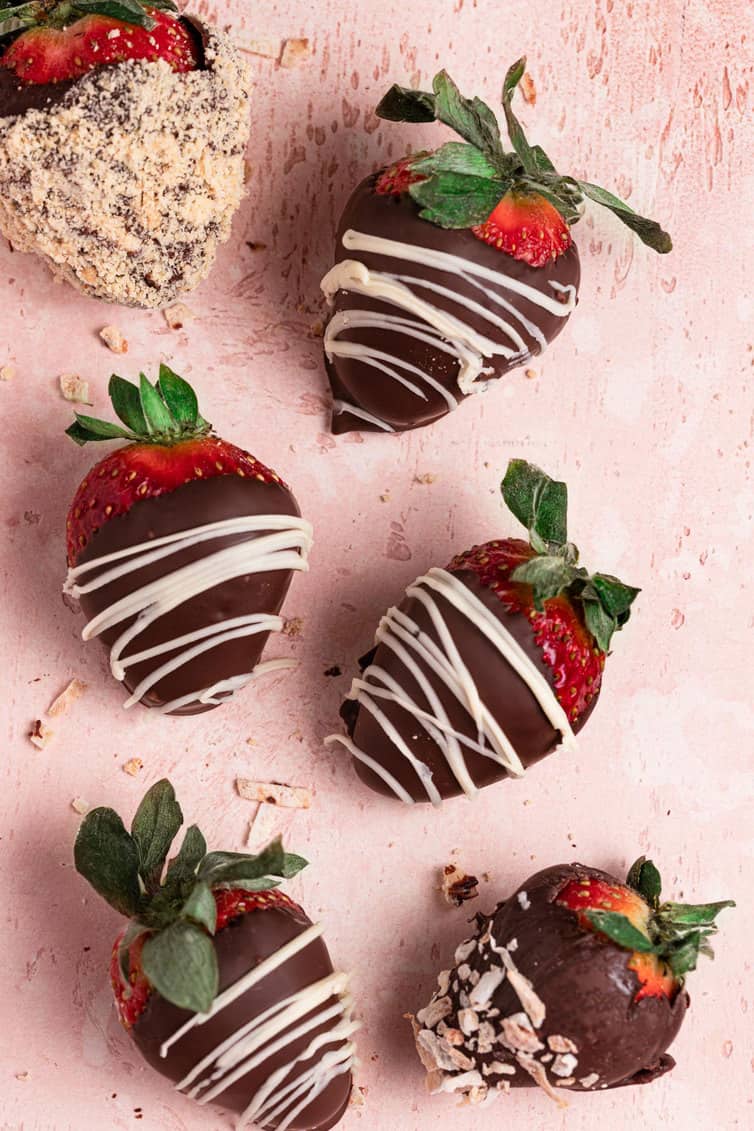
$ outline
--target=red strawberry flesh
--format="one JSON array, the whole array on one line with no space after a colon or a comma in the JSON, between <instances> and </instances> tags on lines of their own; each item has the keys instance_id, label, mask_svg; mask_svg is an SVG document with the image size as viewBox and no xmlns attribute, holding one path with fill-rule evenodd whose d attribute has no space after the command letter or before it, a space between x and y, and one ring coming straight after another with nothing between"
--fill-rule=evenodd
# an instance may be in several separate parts
<instances>
[{"instance_id":1,"label":"red strawberry flesh","mask_svg":"<svg viewBox=\"0 0 754 1131\"><path fill-rule=\"evenodd\" d=\"M573 242L568 225L555 206L539 194L511 190L504 196L484 223L472 228L473 233L484 242L533 267L538 268L555 259L569 248Z\"/></svg>"}]
</instances>

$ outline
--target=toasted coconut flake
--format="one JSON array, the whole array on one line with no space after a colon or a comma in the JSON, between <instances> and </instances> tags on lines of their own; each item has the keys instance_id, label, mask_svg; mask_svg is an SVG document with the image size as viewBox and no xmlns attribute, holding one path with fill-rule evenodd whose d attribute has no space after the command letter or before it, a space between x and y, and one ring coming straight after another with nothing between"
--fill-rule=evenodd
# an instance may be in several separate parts
<instances>
[{"instance_id":1,"label":"toasted coconut flake","mask_svg":"<svg viewBox=\"0 0 754 1131\"><path fill-rule=\"evenodd\" d=\"M61 375L59 379L59 384L62 396L69 402L80 403L90 405L92 403L89 398L89 386L88 382L82 379L79 374L67 373Z\"/></svg>"},{"instance_id":2,"label":"toasted coconut flake","mask_svg":"<svg viewBox=\"0 0 754 1131\"><path fill-rule=\"evenodd\" d=\"M306 787L295 787L276 782L268 783L256 781L244 778L236 778L236 786L239 796L246 800L262 803L272 806L297 809L307 809L311 806L312 798L312 791Z\"/></svg>"},{"instance_id":3,"label":"toasted coconut flake","mask_svg":"<svg viewBox=\"0 0 754 1131\"><path fill-rule=\"evenodd\" d=\"M516 1058L519 1064L535 1081L540 1088L561 1108L565 1108L567 1104L554 1090L548 1079L546 1069L538 1062L534 1058L523 1053L519 1053Z\"/></svg>"},{"instance_id":4,"label":"toasted coconut flake","mask_svg":"<svg viewBox=\"0 0 754 1131\"><path fill-rule=\"evenodd\" d=\"M437 981L438 983L438 992L440 996L444 995L447 993L450 983L450 970L444 970L439 973Z\"/></svg>"},{"instance_id":5,"label":"toasted coconut flake","mask_svg":"<svg viewBox=\"0 0 754 1131\"><path fill-rule=\"evenodd\" d=\"M484 1082L480 1072L474 1069L457 1075L443 1075L441 1083L434 1094L441 1092L445 1093L464 1092L468 1089L475 1087L481 1086Z\"/></svg>"},{"instance_id":6,"label":"toasted coconut flake","mask_svg":"<svg viewBox=\"0 0 754 1131\"><path fill-rule=\"evenodd\" d=\"M524 100L527 104L535 105L537 94L535 84L531 75L527 70L521 78L520 87L521 93Z\"/></svg>"},{"instance_id":7,"label":"toasted coconut flake","mask_svg":"<svg viewBox=\"0 0 754 1131\"><path fill-rule=\"evenodd\" d=\"M438 475L431 473L423 473L415 475L414 482L420 485L432 485L436 480Z\"/></svg>"},{"instance_id":8,"label":"toasted coconut flake","mask_svg":"<svg viewBox=\"0 0 754 1131\"><path fill-rule=\"evenodd\" d=\"M289 809L282 810L278 806L259 803L250 823L247 838L247 847L256 852L265 847L272 839L283 834L287 829L295 814L295 810Z\"/></svg>"},{"instance_id":9,"label":"toasted coconut flake","mask_svg":"<svg viewBox=\"0 0 754 1131\"><path fill-rule=\"evenodd\" d=\"M488 1021L483 1021L479 1026L476 1049L478 1053L485 1054L491 1051L497 1037L496 1031L493 1025Z\"/></svg>"},{"instance_id":10,"label":"toasted coconut flake","mask_svg":"<svg viewBox=\"0 0 754 1131\"><path fill-rule=\"evenodd\" d=\"M424 1026L428 1028L433 1029L446 1017L452 1012L452 1004L448 995L443 997L435 998L425 1007L417 1013L417 1020Z\"/></svg>"},{"instance_id":11,"label":"toasted coconut flake","mask_svg":"<svg viewBox=\"0 0 754 1131\"><path fill-rule=\"evenodd\" d=\"M520 973L510 955L510 951L517 948L517 940L512 940L505 946L499 946L491 936L490 943L491 949L501 957L508 973L508 979L512 988L518 997L534 1028L538 1028L543 1024L546 1014L546 1007L534 990L530 981Z\"/></svg>"},{"instance_id":12,"label":"toasted coconut flake","mask_svg":"<svg viewBox=\"0 0 754 1131\"><path fill-rule=\"evenodd\" d=\"M599 1080L599 1073L592 1073L579 1079L579 1083L584 1089L592 1088Z\"/></svg>"},{"instance_id":13,"label":"toasted coconut flake","mask_svg":"<svg viewBox=\"0 0 754 1131\"><path fill-rule=\"evenodd\" d=\"M473 1009L468 1008L459 1010L458 1015L458 1021L461 1031L467 1036L469 1036L479 1029L480 1023L478 1013Z\"/></svg>"},{"instance_id":14,"label":"toasted coconut flake","mask_svg":"<svg viewBox=\"0 0 754 1131\"><path fill-rule=\"evenodd\" d=\"M44 749L48 744L52 738L54 733L41 719L36 719L32 724L28 737L32 743L39 749Z\"/></svg>"},{"instance_id":15,"label":"toasted coconut flake","mask_svg":"<svg viewBox=\"0 0 754 1131\"><path fill-rule=\"evenodd\" d=\"M55 717L65 714L71 705L85 692L87 685L85 682L75 677L68 684L64 689L53 701L50 705L47 711L48 716Z\"/></svg>"},{"instance_id":16,"label":"toasted coconut flake","mask_svg":"<svg viewBox=\"0 0 754 1131\"><path fill-rule=\"evenodd\" d=\"M428 1029L422 1027L416 1035L417 1048L424 1050L430 1063L429 1067L451 1072L458 1070L471 1070L474 1065L473 1059L461 1052L459 1048L451 1046L447 1041Z\"/></svg>"},{"instance_id":17,"label":"toasted coconut flake","mask_svg":"<svg viewBox=\"0 0 754 1131\"><path fill-rule=\"evenodd\" d=\"M462 1047L465 1043L465 1039L463 1034L460 1029L448 1027L442 1020L438 1025L437 1030L439 1035L452 1047Z\"/></svg>"},{"instance_id":18,"label":"toasted coconut flake","mask_svg":"<svg viewBox=\"0 0 754 1131\"><path fill-rule=\"evenodd\" d=\"M478 1009L482 1009L488 1005L493 995L505 977L505 971L500 967L493 967L484 973L472 990L469 995L471 1006Z\"/></svg>"},{"instance_id":19,"label":"toasted coconut flake","mask_svg":"<svg viewBox=\"0 0 754 1131\"><path fill-rule=\"evenodd\" d=\"M562 1079L555 1080L555 1087L568 1087L572 1086L575 1082L575 1077L570 1076Z\"/></svg>"},{"instance_id":20,"label":"toasted coconut flake","mask_svg":"<svg viewBox=\"0 0 754 1131\"><path fill-rule=\"evenodd\" d=\"M130 776L137 776L142 769L144 764L142 759L138 756L130 759L124 763L122 768L124 772Z\"/></svg>"},{"instance_id":21,"label":"toasted coconut flake","mask_svg":"<svg viewBox=\"0 0 754 1131\"><path fill-rule=\"evenodd\" d=\"M547 1037L547 1045L554 1053L578 1053L578 1046L568 1038L561 1035L554 1034Z\"/></svg>"},{"instance_id":22,"label":"toasted coconut flake","mask_svg":"<svg viewBox=\"0 0 754 1131\"><path fill-rule=\"evenodd\" d=\"M475 948L475 940L472 938L461 943L455 951L454 960L457 965L464 963L473 952Z\"/></svg>"},{"instance_id":23,"label":"toasted coconut flake","mask_svg":"<svg viewBox=\"0 0 754 1131\"><path fill-rule=\"evenodd\" d=\"M119 328L113 325L109 325L102 328L99 333L99 336L110 351L117 354L124 354L128 352L128 342Z\"/></svg>"},{"instance_id":24,"label":"toasted coconut flake","mask_svg":"<svg viewBox=\"0 0 754 1131\"><path fill-rule=\"evenodd\" d=\"M448 864L443 868L441 890L444 899L449 905L459 907L465 902L478 896L478 878L465 872L454 864Z\"/></svg>"},{"instance_id":25,"label":"toasted coconut flake","mask_svg":"<svg viewBox=\"0 0 754 1131\"><path fill-rule=\"evenodd\" d=\"M567 1078L572 1076L578 1064L578 1058L571 1053L561 1053L554 1059L551 1070L554 1074L562 1078Z\"/></svg>"},{"instance_id":26,"label":"toasted coconut flake","mask_svg":"<svg viewBox=\"0 0 754 1131\"><path fill-rule=\"evenodd\" d=\"M281 53L281 42L278 40L266 39L249 40L239 45L240 50L246 53L263 57L277 60Z\"/></svg>"},{"instance_id":27,"label":"toasted coconut flake","mask_svg":"<svg viewBox=\"0 0 754 1131\"><path fill-rule=\"evenodd\" d=\"M301 635L304 621L302 617L294 617L286 619L282 631L283 635L293 638L297 638Z\"/></svg>"},{"instance_id":28,"label":"toasted coconut flake","mask_svg":"<svg viewBox=\"0 0 754 1131\"><path fill-rule=\"evenodd\" d=\"M511 1075L515 1075L515 1068L514 1066L498 1060L495 1060L483 1066L482 1070L484 1075L488 1076L496 1074Z\"/></svg>"},{"instance_id":29,"label":"toasted coconut flake","mask_svg":"<svg viewBox=\"0 0 754 1131\"><path fill-rule=\"evenodd\" d=\"M23 1071L15 1074L15 1079L21 1082L28 1082L31 1078L31 1074L27 1071Z\"/></svg>"},{"instance_id":30,"label":"toasted coconut flake","mask_svg":"<svg viewBox=\"0 0 754 1131\"><path fill-rule=\"evenodd\" d=\"M544 1048L533 1029L527 1015L523 1012L503 1018L501 1023L503 1032L501 1041L506 1047L515 1052L534 1053Z\"/></svg>"},{"instance_id":31,"label":"toasted coconut flake","mask_svg":"<svg viewBox=\"0 0 754 1131\"><path fill-rule=\"evenodd\" d=\"M14 380L17 373L15 366L9 364L0 367L0 381L7 382Z\"/></svg>"},{"instance_id":32,"label":"toasted coconut flake","mask_svg":"<svg viewBox=\"0 0 754 1131\"><path fill-rule=\"evenodd\" d=\"M83 816L89 812L90 806L85 800L79 797L75 797L71 802L71 807L79 814Z\"/></svg>"},{"instance_id":33,"label":"toasted coconut flake","mask_svg":"<svg viewBox=\"0 0 754 1131\"><path fill-rule=\"evenodd\" d=\"M526 891L520 891L517 895L517 901L523 910L528 910L531 905Z\"/></svg>"},{"instance_id":34,"label":"toasted coconut flake","mask_svg":"<svg viewBox=\"0 0 754 1131\"><path fill-rule=\"evenodd\" d=\"M485 1082L484 1084L471 1086L465 1094L463 1102L464 1105L479 1106L483 1104L488 1100L489 1094L489 1090Z\"/></svg>"},{"instance_id":35,"label":"toasted coconut flake","mask_svg":"<svg viewBox=\"0 0 754 1131\"><path fill-rule=\"evenodd\" d=\"M308 38L291 38L284 41L280 57L280 65L284 68L293 68L303 62L310 56L311 52Z\"/></svg>"},{"instance_id":36,"label":"toasted coconut flake","mask_svg":"<svg viewBox=\"0 0 754 1131\"><path fill-rule=\"evenodd\" d=\"M194 312L185 304L180 302L163 309L163 315L168 326L172 330L179 330L195 318Z\"/></svg>"},{"instance_id":37,"label":"toasted coconut flake","mask_svg":"<svg viewBox=\"0 0 754 1131\"><path fill-rule=\"evenodd\" d=\"M349 1100L349 1106L361 1108L365 1106L366 1102L366 1087L354 1084L352 1087Z\"/></svg>"}]
</instances>

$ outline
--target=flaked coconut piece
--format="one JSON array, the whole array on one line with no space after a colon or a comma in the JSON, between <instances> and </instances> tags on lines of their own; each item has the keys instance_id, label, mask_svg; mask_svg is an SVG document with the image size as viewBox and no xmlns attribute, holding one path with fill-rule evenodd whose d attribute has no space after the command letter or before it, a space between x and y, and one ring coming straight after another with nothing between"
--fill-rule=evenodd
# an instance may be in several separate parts
<instances>
[{"instance_id":1,"label":"flaked coconut piece","mask_svg":"<svg viewBox=\"0 0 754 1131\"><path fill-rule=\"evenodd\" d=\"M552 1073L562 1078L567 1078L572 1076L578 1064L578 1058L571 1053L561 1053L556 1056L551 1067Z\"/></svg>"},{"instance_id":2,"label":"flaked coconut piece","mask_svg":"<svg viewBox=\"0 0 754 1131\"><path fill-rule=\"evenodd\" d=\"M531 905L528 895L526 891L520 891L517 895L517 901L523 910L528 910Z\"/></svg>"},{"instance_id":3,"label":"flaked coconut piece","mask_svg":"<svg viewBox=\"0 0 754 1131\"><path fill-rule=\"evenodd\" d=\"M473 1008L482 1009L488 1005L493 995L506 976L502 967L492 967L482 975L469 994L470 1003Z\"/></svg>"},{"instance_id":4,"label":"flaked coconut piece","mask_svg":"<svg viewBox=\"0 0 754 1131\"><path fill-rule=\"evenodd\" d=\"M515 1075L515 1068L514 1066L498 1060L495 1060L483 1066L482 1071L485 1076L500 1074L505 1075Z\"/></svg>"},{"instance_id":5,"label":"flaked coconut piece","mask_svg":"<svg viewBox=\"0 0 754 1131\"><path fill-rule=\"evenodd\" d=\"M8 364L0 367L0 381L7 382L14 380L17 372L15 366Z\"/></svg>"},{"instance_id":6,"label":"flaked coconut piece","mask_svg":"<svg viewBox=\"0 0 754 1131\"><path fill-rule=\"evenodd\" d=\"M184 303L180 302L163 309L163 316L168 326L172 330L180 330L188 323L194 320L195 316L193 310Z\"/></svg>"},{"instance_id":7,"label":"flaked coconut piece","mask_svg":"<svg viewBox=\"0 0 754 1131\"><path fill-rule=\"evenodd\" d=\"M595 1072L579 1079L579 1084L584 1088L591 1088L599 1081L599 1074Z\"/></svg>"},{"instance_id":8,"label":"flaked coconut piece","mask_svg":"<svg viewBox=\"0 0 754 1131\"><path fill-rule=\"evenodd\" d=\"M48 716L55 717L65 714L71 705L83 694L87 687L86 683L75 676L57 697L53 701L50 705L47 711Z\"/></svg>"},{"instance_id":9,"label":"flaked coconut piece","mask_svg":"<svg viewBox=\"0 0 754 1131\"><path fill-rule=\"evenodd\" d=\"M44 749L52 739L54 733L40 718L33 721L28 737L32 744L39 749Z\"/></svg>"},{"instance_id":10,"label":"flaked coconut piece","mask_svg":"<svg viewBox=\"0 0 754 1131\"><path fill-rule=\"evenodd\" d=\"M438 994L441 996L447 994L450 983L450 978L451 970L444 970L439 973L437 980L438 986Z\"/></svg>"},{"instance_id":11,"label":"flaked coconut piece","mask_svg":"<svg viewBox=\"0 0 754 1131\"><path fill-rule=\"evenodd\" d=\"M478 1053L485 1054L491 1051L497 1037L496 1031L493 1025L488 1021L484 1021L480 1023L477 1036L477 1042L476 1049Z\"/></svg>"},{"instance_id":12,"label":"flaked coconut piece","mask_svg":"<svg viewBox=\"0 0 754 1131\"><path fill-rule=\"evenodd\" d=\"M501 1019L502 1035L499 1039L506 1047L515 1052L533 1053L543 1049L544 1045L540 1042L527 1015L522 1012Z\"/></svg>"},{"instance_id":13,"label":"flaked coconut piece","mask_svg":"<svg viewBox=\"0 0 754 1131\"><path fill-rule=\"evenodd\" d=\"M467 1036L472 1035L480 1026L479 1016L475 1010L471 1008L458 1010L458 1021L461 1031Z\"/></svg>"},{"instance_id":14,"label":"flaked coconut piece","mask_svg":"<svg viewBox=\"0 0 754 1131\"><path fill-rule=\"evenodd\" d=\"M531 982L519 972L510 954L510 950L515 949L512 944L517 940L512 940L505 946L499 946L491 936L490 943L491 949L501 957L506 968L509 982L530 1019L534 1028L539 1028L544 1022L546 1015L546 1007L534 990Z\"/></svg>"},{"instance_id":15,"label":"flaked coconut piece","mask_svg":"<svg viewBox=\"0 0 754 1131\"><path fill-rule=\"evenodd\" d=\"M560 1053L578 1053L578 1046L568 1038L561 1035L554 1034L547 1037L547 1045L553 1052Z\"/></svg>"},{"instance_id":16,"label":"flaked coconut piece","mask_svg":"<svg viewBox=\"0 0 754 1131\"><path fill-rule=\"evenodd\" d=\"M471 1086L465 1093L461 1106L480 1106L488 1101L489 1095L489 1090L486 1083L482 1083L484 1084Z\"/></svg>"},{"instance_id":17,"label":"flaked coconut piece","mask_svg":"<svg viewBox=\"0 0 754 1131\"><path fill-rule=\"evenodd\" d=\"M554 1082L556 1087L562 1087L560 1088L570 1087L575 1084L575 1077L571 1076L565 1078L559 1079Z\"/></svg>"},{"instance_id":18,"label":"flaked coconut piece","mask_svg":"<svg viewBox=\"0 0 754 1131\"><path fill-rule=\"evenodd\" d=\"M99 330L99 336L110 351L117 354L124 354L128 352L128 342L119 327L112 325L108 325Z\"/></svg>"},{"instance_id":19,"label":"flaked coconut piece","mask_svg":"<svg viewBox=\"0 0 754 1131\"><path fill-rule=\"evenodd\" d=\"M516 1057L519 1064L532 1078L539 1087L561 1108L567 1107L567 1103L555 1092L547 1076L546 1068L537 1061L532 1056L528 1056L524 1053L519 1053Z\"/></svg>"},{"instance_id":20,"label":"flaked coconut piece","mask_svg":"<svg viewBox=\"0 0 754 1131\"><path fill-rule=\"evenodd\" d=\"M365 1106L366 1102L366 1087L354 1084L352 1087L349 1099L349 1106L360 1108Z\"/></svg>"},{"instance_id":21,"label":"flaked coconut piece","mask_svg":"<svg viewBox=\"0 0 754 1131\"><path fill-rule=\"evenodd\" d=\"M537 93L534 81L530 73L527 70L521 78L520 87L521 93L523 98L526 103L533 106L536 102Z\"/></svg>"},{"instance_id":22,"label":"flaked coconut piece","mask_svg":"<svg viewBox=\"0 0 754 1131\"><path fill-rule=\"evenodd\" d=\"M477 877L467 873L452 863L444 866L442 875L441 890L444 899L449 905L459 907L465 902L478 896L478 881Z\"/></svg>"},{"instance_id":23,"label":"flaked coconut piece","mask_svg":"<svg viewBox=\"0 0 754 1131\"><path fill-rule=\"evenodd\" d=\"M437 1027L437 1032L447 1043L453 1047L460 1047L465 1045L465 1038L460 1029L447 1026L444 1021L440 1021Z\"/></svg>"},{"instance_id":24,"label":"flaked coconut piece","mask_svg":"<svg viewBox=\"0 0 754 1131\"><path fill-rule=\"evenodd\" d=\"M61 393L64 399L70 402L91 405L89 397L89 384L80 375L72 373L64 373L59 378L59 385Z\"/></svg>"},{"instance_id":25,"label":"flaked coconut piece","mask_svg":"<svg viewBox=\"0 0 754 1131\"><path fill-rule=\"evenodd\" d=\"M124 772L130 776L137 776L143 768L144 763L140 757L136 756L128 760L124 763L122 768Z\"/></svg>"},{"instance_id":26,"label":"flaked coconut piece","mask_svg":"<svg viewBox=\"0 0 754 1131\"><path fill-rule=\"evenodd\" d=\"M83 816L89 812L90 806L83 798L77 797L71 800L71 807L79 814Z\"/></svg>"},{"instance_id":27,"label":"flaked coconut piece","mask_svg":"<svg viewBox=\"0 0 754 1131\"><path fill-rule=\"evenodd\" d=\"M311 806L312 798L312 791L307 787L296 787L276 782L262 782L244 778L236 778L236 787L240 797L247 800L285 808L302 809L307 809Z\"/></svg>"},{"instance_id":28,"label":"flaked coconut piece","mask_svg":"<svg viewBox=\"0 0 754 1131\"><path fill-rule=\"evenodd\" d=\"M472 938L461 943L457 948L454 955L454 960L457 966L465 962L475 949L475 940Z\"/></svg>"},{"instance_id":29,"label":"flaked coconut piece","mask_svg":"<svg viewBox=\"0 0 754 1131\"><path fill-rule=\"evenodd\" d=\"M474 1068L474 1061L457 1047L452 1046L445 1040L430 1030L422 1027L416 1035L417 1047L425 1049L428 1059L433 1061L431 1067L441 1069L445 1071L468 1070Z\"/></svg>"},{"instance_id":30,"label":"flaked coconut piece","mask_svg":"<svg viewBox=\"0 0 754 1131\"><path fill-rule=\"evenodd\" d=\"M247 846L253 851L259 851L277 836L281 836L285 834L295 815L295 810L275 805L259 803L249 825L249 829L247 837Z\"/></svg>"},{"instance_id":31,"label":"flaked coconut piece","mask_svg":"<svg viewBox=\"0 0 754 1131\"><path fill-rule=\"evenodd\" d=\"M439 1074L441 1078L439 1085L430 1089L431 1094L462 1092L468 1089L482 1085L484 1082L480 1072L476 1068L467 1072L454 1075ZM430 1075L435 1077L435 1072Z\"/></svg>"},{"instance_id":32,"label":"flaked coconut piece","mask_svg":"<svg viewBox=\"0 0 754 1131\"><path fill-rule=\"evenodd\" d=\"M437 998L433 998L431 1002L417 1013L417 1019L423 1027L433 1029L446 1017L452 1012L452 1002L448 996L444 996Z\"/></svg>"},{"instance_id":33,"label":"flaked coconut piece","mask_svg":"<svg viewBox=\"0 0 754 1131\"><path fill-rule=\"evenodd\" d=\"M280 56L280 66L284 68L292 68L298 65L307 59L311 53L310 46L308 38L288 38L283 43L282 50Z\"/></svg>"},{"instance_id":34,"label":"flaked coconut piece","mask_svg":"<svg viewBox=\"0 0 754 1131\"><path fill-rule=\"evenodd\" d=\"M432 485L436 480L438 475L431 473L421 473L414 476L414 482L420 485Z\"/></svg>"}]
</instances>

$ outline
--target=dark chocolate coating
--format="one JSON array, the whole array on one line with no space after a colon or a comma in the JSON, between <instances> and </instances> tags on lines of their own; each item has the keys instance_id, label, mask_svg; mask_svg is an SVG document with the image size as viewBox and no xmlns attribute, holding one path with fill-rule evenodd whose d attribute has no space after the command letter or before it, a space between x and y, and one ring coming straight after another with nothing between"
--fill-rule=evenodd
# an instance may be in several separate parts
<instances>
[{"instance_id":1,"label":"dark chocolate coating","mask_svg":"<svg viewBox=\"0 0 754 1131\"><path fill-rule=\"evenodd\" d=\"M408 194L397 196L376 194L373 175L359 184L346 205L337 233L335 262L353 258L364 263L371 270L406 273L452 289L458 295L484 305L486 297L469 282L454 274L365 252L352 252L343 247L342 236L347 229L453 254L556 297L548 285L550 280L578 287L580 276L579 256L575 245L546 266L536 269L480 241L469 229L447 230L420 218L418 207ZM441 393L418 381L428 399L419 398L398 382L355 358L337 357L325 362L334 397L354 404L387 423L398 432L430 424L450 411ZM345 340L366 344L407 361L431 375L460 400L464 399L457 385L458 360L429 343L389 330L370 328L347 331ZM509 345L507 336L477 314L441 295L415 287L419 296L464 321L475 330ZM508 291L503 297L540 328L548 344L557 336L567 321ZM508 359L498 356L484 360L493 371L481 379L499 378L540 352L540 345L515 319L511 319L524 339L529 352L525 356ZM370 297L338 291L331 313L355 309L372 310L392 314L402 314L397 308ZM346 411L332 416L332 431L337 434L353 430L380 430Z\"/></svg>"},{"instance_id":2,"label":"dark chocolate coating","mask_svg":"<svg viewBox=\"0 0 754 1131\"><path fill-rule=\"evenodd\" d=\"M544 1048L534 1053L535 1060L548 1055L547 1038L565 1037L576 1046L573 1083L562 1091L588 1091L649 1082L673 1068L675 1062L666 1052L679 1030L690 1001L687 992L679 988L672 1000L650 996L634 1001L641 984L635 972L628 967L630 952L579 925L576 913L554 902L567 883L588 874L611 883L619 882L604 872L575 863L547 868L531 877L489 917L478 916L476 939L483 940L489 929L497 947L506 947L515 940L509 953L520 973L527 978L545 1007L545 1019L535 1033ZM477 1070L497 1059L515 1066L515 1075L483 1074L490 1085L504 1079L513 1087L536 1085L531 1076L516 1063L515 1055L497 1042L491 1052L478 1053L466 1045L461 1049L474 1059ZM494 992L488 1006L501 1012L491 1021L496 1031L501 1030L502 1019L522 1013L523 1006L507 977ZM502 966L500 957L485 943L481 952L477 946L464 962L474 972ZM457 967L452 970L449 991L454 1011L443 1019L449 1028L456 1027L459 991L469 989L468 976L459 980ZM561 1078L553 1072L553 1056L544 1063L551 1085Z\"/></svg>"},{"instance_id":3,"label":"dark chocolate coating","mask_svg":"<svg viewBox=\"0 0 754 1131\"><path fill-rule=\"evenodd\" d=\"M8 69L0 64L0 119L16 116L24 113L28 110L44 110L53 108L63 102L66 94L82 80L76 79L47 83L31 83L20 80ZM203 45L207 35L199 23L190 19L182 18L181 22L188 28L199 50L199 60L198 69L204 69L205 65Z\"/></svg>"},{"instance_id":4,"label":"dark chocolate coating","mask_svg":"<svg viewBox=\"0 0 754 1131\"><path fill-rule=\"evenodd\" d=\"M169 1003L156 992L151 995L145 1009L132 1029L132 1037L148 1064L177 1084L201 1059L249 1021L273 1005L334 972L326 944L318 937L205 1023L196 1026L169 1048L166 1058L160 1057L160 1045L176 1032L193 1014ZM273 907L253 912L232 921L216 935L215 946L219 968L219 993L228 987L311 925L308 916ZM286 1045L222 1092L214 1102L229 1111L243 1112L258 1089L278 1069L302 1053L314 1036L333 1025L332 1019ZM348 1105L351 1088L351 1073L336 1076L291 1124L292 1131L328 1131L338 1123ZM343 1043L338 1040L317 1050L318 1057ZM296 1077L313 1064L311 1058L296 1066ZM278 1121L262 1126L275 1128ZM322 1009L336 1003L332 998ZM301 1023L312 1015L306 1014Z\"/></svg>"},{"instance_id":5,"label":"dark chocolate coating","mask_svg":"<svg viewBox=\"0 0 754 1131\"><path fill-rule=\"evenodd\" d=\"M547 719L528 686L500 656L493 644L460 612L440 594L433 594L460 654L478 688L482 700L488 706L513 745L526 769L556 750L561 737ZM390 771L418 803L428 801L426 791L410 764L370 713L352 701L346 701L341 713L356 745ZM415 756L427 765L444 800L462 793L444 755L420 721L392 701L380 700L380 706ZM553 688L553 674L536 643L528 620L522 613L511 613L493 591L483 586L473 572L461 571L455 575L509 631ZM395 652L381 644L368 659L380 665L400 683L420 706L431 712L431 707L415 678ZM476 727L470 715L433 671L422 668L456 729L471 738L476 738ZM504 767L470 749L464 755L472 780L481 788L508 777ZM406 597L399 605L436 644L439 637L424 606L416 598ZM366 784L383 795L396 797L388 785L365 764L354 758L355 771ZM584 725L598 699L598 693L572 728L577 731Z\"/></svg>"},{"instance_id":6,"label":"dark chocolate coating","mask_svg":"<svg viewBox=\"0 0 754 1131\"><path fill-rule=\"evenodd\" d=\"M282 483L263 483L255 478L229 475L194 481L164 495L136 502L127 514L110 520L93 536L77 560L77 565L128 547L180 531L242 515L278 514L298 516L300 512L292 494ZM291 572L277 570L238 577L201 593L166 613L128 644L123 658L207 625L254 612L279 613L291 581ZM225 642L199 655L157 682L142 702L152 708L252 670L260 658L269 633L262 633ZM166 557L80 598L81 607L88 620L125 595L190 562L257 535L240 533L214 539ZM167 653L128 668L124 685L131 691L146 674L166 661L171 654ZM134 620L130 617L98 637L108 648ZM174 714L193 714L211 710L213 705L193 703L179 709ZM81 578L84 583L98 574L95 569Z\"/></svg>"}]
</instances>

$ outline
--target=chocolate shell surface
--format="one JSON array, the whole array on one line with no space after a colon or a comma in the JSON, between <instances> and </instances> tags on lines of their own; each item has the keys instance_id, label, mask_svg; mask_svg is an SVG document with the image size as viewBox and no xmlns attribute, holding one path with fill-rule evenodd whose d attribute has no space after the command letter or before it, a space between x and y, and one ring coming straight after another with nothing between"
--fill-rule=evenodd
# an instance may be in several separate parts
<instances>
[{"instance_id":1,"label":"chocolate shell surface","mask_svg":"<svg viewBox=\"0 0 754 1131\"><path fill-rule=\"evenodd\" d=\"M270 632L282 630L283 622L278 615L295 569L305 569L311 534L289 489L280 482L264 483L252 477L223 475L202 481L193 481L165 495L137 502L127 514L111 519L97 531L80 555L67 585L88 618L85 639L97 635L110 651L112 672L133 693L126 706L138 701L170 714L191 714L213 709L266 668L257 664ZM286 661L272 661L272 667L290 666Z\"/></svg>"},{"instance_id":2,"label":"chocolate shell surface","mask_svg":"<svg viewBox=\"0 0 754 1131\"><path fill-rule=\"evenodd\" d=\"M238 1126L297 1131L327 1131L338 1123L350 1100L353 1047L349 1039L356 1027L350 1018L351 1002L346 990L347 976L335 973L320 931L293 903L290 911L276 907L255 911L231 922L214 939L219 968L219 992L211 1013L202 1017L176 1007L154 992L131 1034L148 1063L201 1103L215 1103L242 1116Z\"/></svg>"},{"instance_id":3,"label":"chocolate shell surface","mask_svg":"<svg viewBox=\"0 0 754 1131\"><path fill-rule=\"evenodd\" d=\"M597 696L572 727L555 696L553 672L544 660L525 615L509 613L504 604L471 573L434 569L410 586L397 611L392 609L379 627L375 647L341 712L348 728L348 737L330 739L344 744L353 753L357 773L373 790L408 802L437 801L477 790L509 776L517 776L561 745L570 743L593 709Z\"/></svg>"},{"instance_id":4,"label":"chocolate shell surface","mask_svg":"<svg viewBox=\"0 0 754 1131\"><path fill-rule=\"evenodd\" d=\"M465 398L542 351L560 332L575 305L580 275L579 257L575 246L542 268L534 268L482 242L469 230L446 230L420 218L418 207L408 195L385 195L374 192L375 176L360 183L347 204L337 233L336 264L323 281L323 289L333 305L324 343L327 369L334 397L332 429L335 434L354 430L401 431L428 425L456 407Z\"/></svg>"},{"instance_id":5,"label":"chocolate shell surface","mask_svg":"<svg viewBox=\"0 0 754 1131\"><path fill-rule=\"evenodd\" d=\"M0 115L0 230L18 251L34 252L45 259L55 275L89 295L129 306L161 308L196 286L209 272L220 244L228 238L233 217L243 194L244 156L249 130L249 76L240 55L225 33L202 28L205 66L192 72L174 73L166 62L133 61L101 68L56 91L41 86L37 95L18 89L17 80L4 70L0 92L19 113Z\"/></svg>"},{"instance_id":6,"label":"chocolate shell surface","mask_svg":"<svg viewBox=\"0 0 754 1131\"><path fill-rule=\"evenodd\" d=\"M432 1092L460 1092L477 1104L493 1093L514 1087L539 1085L556 1099L568 1090L589 1091L648 1082L675 1066L666 1051L678 1032L690 1000L682 988L671 999L648 996L635 1000L641 982L627 965L631 953L580 927L576 915L554 901L568 882L587 874L614 883L612 876L574 863L549 868L536 874L488 917L479 915L476 934L457 948L454 968L439 975L439 987L429 1005L418 1013L415 1022L418 1052L429 1072L428 1083Z\"/></svg>"}]
</instances>

